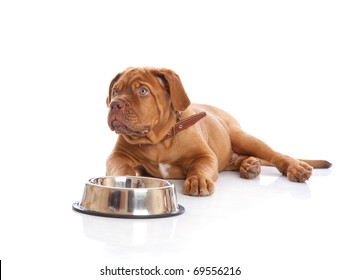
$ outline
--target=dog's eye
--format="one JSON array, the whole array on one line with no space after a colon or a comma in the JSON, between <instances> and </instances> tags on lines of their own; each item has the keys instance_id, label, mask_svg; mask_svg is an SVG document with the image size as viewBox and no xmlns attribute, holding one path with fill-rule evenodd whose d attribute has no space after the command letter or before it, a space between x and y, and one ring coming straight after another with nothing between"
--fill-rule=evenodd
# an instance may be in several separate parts
<instances>
[{"instance_id":1,"label":"dog's eye","mask_svg":"<svg viewBox=\"0 0 339 280\"><path fill-rule=\"evenodd\" d=\"M140 87L138 90L138 94L142 96L144 96L148 95L149 91L146 87Z\"/></svg>"},{"instance_id":2,"label":"dog's eye","mask_svg":"<svg viewBox=\"0 0 339 280\"><path fill-rule=\"evenodd\" d=\"M118 90L117 87L113 87L112 92L113 96L116 96L118 94Z\"/></svg>"}]
</instances>

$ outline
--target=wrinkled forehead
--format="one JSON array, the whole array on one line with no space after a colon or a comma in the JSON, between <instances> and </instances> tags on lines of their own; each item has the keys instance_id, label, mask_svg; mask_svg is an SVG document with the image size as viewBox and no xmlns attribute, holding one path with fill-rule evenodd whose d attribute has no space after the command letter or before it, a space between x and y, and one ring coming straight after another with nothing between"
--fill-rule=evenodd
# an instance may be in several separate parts
<instances>
[{"instance_id":1,"label":"wrinkled forehead","mask_svg":"<svg viewBox=\"0 0 339 280\"><path fill-rule=\"evenodd\" d=\"M157 81L157 79L152 73L150 69L144 68L127 68L122 74L119 78L118 81L122 81L125 85L129 85L133 84L137 82L141 82L153 83Z\"/></svg>"}]
</instances>

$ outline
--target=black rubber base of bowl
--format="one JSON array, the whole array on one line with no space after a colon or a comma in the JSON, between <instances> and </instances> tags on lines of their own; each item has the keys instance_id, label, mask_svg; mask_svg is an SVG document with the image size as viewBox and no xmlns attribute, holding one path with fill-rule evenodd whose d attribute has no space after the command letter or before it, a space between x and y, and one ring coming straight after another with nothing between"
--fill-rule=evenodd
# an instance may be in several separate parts
<instances>
[{"instance_id":1,"label":"black rubber base of bowl","mask_svg":"<svg viewBox=\"0 0 339 280\"><path fill-rule=\"evenodd\" d=\"M113 214L98 212L86 209L80 206L80 202L76 202L71 206L74 211L89 215L105 217L112 218L118 218L139 219L160 218L162 218L176 216L184 213L186 208L182 207L184 206L178 205L179 210L175 212L162 214L150 215L131 215L117 214Z\"/></svg>"}]
</instances>

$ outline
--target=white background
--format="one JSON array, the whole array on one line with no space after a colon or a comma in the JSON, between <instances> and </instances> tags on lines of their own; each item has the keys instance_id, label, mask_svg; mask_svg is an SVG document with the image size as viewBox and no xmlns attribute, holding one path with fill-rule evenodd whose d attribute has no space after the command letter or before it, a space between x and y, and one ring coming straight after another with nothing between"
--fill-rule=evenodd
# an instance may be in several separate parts
<instances>
[{"instance_id":1,"label":"white background","mask_svg":"<svg viewBox=\"0 0 339 280\"><path fill-rule=\"evenodd\" d=\"M98 269L106 265L111 266L145 265L149 262L163 267L180 266L187 269L196 265L234 265L243 267L242 279L299 279L313 275L337 280L338 238L335 223L339 185L335 166L329 171L319 171L309 183L302 186L282 183L287 190L309 187L303 200L290 200L283 196L261 196L265 179L285 180L269 168L261 181L242 181L234 174L222 174L215 197L206 199L179 197L189 211L180 217L149 222L135 222L119 220L86 219L70 210L72 203L81 198L84 182L91 177L104 175L106 159L117 137L107 128L105 100L110 80L119 72L130 66L153 66L170 68L178 73L192 102L216 105L237 117L244 129L264 140L277 150L299 158L323 158L337 163L337 137L338 103L335 98L339 90L339 11L337 1L215 1L141 1L126 0L122 1L0 1L0 60L1 184L0 206L1 210L0 253L5 279L59 279L63 276L68 278L99 279ZM267 240L259 230L268 226L264 220L255 221L255 217L264 213L277 229L285 228L286 232ZM223 226L237 230L224 237L218 234ZM307 242L291 234L297 225ZM221 216L219 203L226 203L227 217ZM185 228L181 219L187 219L195 224L194 228ZM155 242L156 238L171 245L163 247ZM233 208L228 205L243 199L243 203ZM168 227L172 232L169 239L163 238ZM102 238L90 238L97 230ZM205 203L216 209L201 208ZM114 234L107 239L106 231ZM252 184L261 188L246 188ZM278 228L283 220L286 227ZM230 241L229 247L220 246ZM151 231L154 226L160 233ZM308 233L309 229L320 231ZM129 235L132 227L134 236Z\"/></svg>"}]
</instances>

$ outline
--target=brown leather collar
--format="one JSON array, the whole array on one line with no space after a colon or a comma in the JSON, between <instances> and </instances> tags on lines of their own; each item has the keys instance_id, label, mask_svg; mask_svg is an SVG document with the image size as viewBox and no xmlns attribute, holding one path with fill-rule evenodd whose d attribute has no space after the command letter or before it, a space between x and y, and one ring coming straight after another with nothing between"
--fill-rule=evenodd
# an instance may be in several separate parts
<instances>
[{"instance_id":1,"label":"brown leather collar","mask_svg":"<svg viewBox=\"0 0 339 280\"><path fill-rule=\"evenodd\" d=\"M180 119L180 115L181 114L177 113L178 120L177 122L166 135L162 140L163 141L175 135L181 131L193 125L199 121L201 119L206 116L206 112L200 112L189 117L182 120Z\"/></svg>"}]
</instances>

